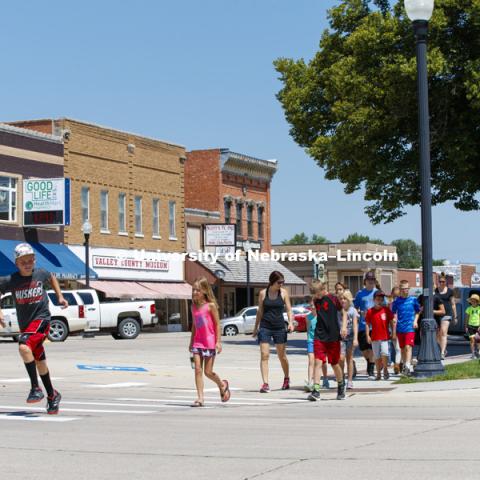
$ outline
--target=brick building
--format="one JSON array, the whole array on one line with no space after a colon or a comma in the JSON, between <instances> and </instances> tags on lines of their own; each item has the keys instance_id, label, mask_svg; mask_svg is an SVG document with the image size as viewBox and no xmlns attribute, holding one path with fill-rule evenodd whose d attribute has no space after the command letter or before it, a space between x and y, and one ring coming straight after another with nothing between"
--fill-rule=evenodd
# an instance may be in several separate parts
<instances>
[{"instance_id":1,"label":"brick building","mask_svg":"<svg viewBox=\"0 0 480 480\"><path fill-rule=\"evenodd\" d=\"M185 251L184 190L184 178L185 148L175 144L67 118L15 122L15 125L63 137L64 144L64 173L71 181L72 205L72 223L64 232L65 242L80 258L84 258L82 225L88 219L93 228L90 237L91 252L90 264L99 274L99 280L91 285L109 297L116 297L116 281L136 281L137 285L131 297L160 299L157 305L161 319L167 327L169 318L173 315L178 323L178 312L186 322L186 302L178 302L191 297L191 288L184 284L184 267L182 261L166 260L165 254Z\"/></svg>"},{"instance_id":2,"label":"brick building","mask_svg":"<svg viewBox=\"0 0 480 480\"><path fill-rule=\"evenodd\" d=\"M13 250L19 242L29 242L36 251L37 266L45 268L54 273L60 280L68 278L81 278L85 272L85 265L74 256L64 245L64 229L62 225L52 226L24 224L24 208L23 187L25 182L37 179L62 179L64 175L64 148L62 138L48 133L41 133L0 123L0 275L7 275L16 269L13 260Z\"/></svg>"},{"instance_id":3,"label":"brick building","mask_svg":"<svg viewBox=\"0 0 480 480\"><path fill-rule=\"evenodd\" d=\"M210 150L196 150L187 153L187 161L185 167L185 209L187 228L187 250L198 250L202 248L202 225L206 223L235 223L237 228L237 247L241 248L244 241L249 240L254 248L269 252L271 245L270 183L277 169L277 162L273 160L264 160L233 152L227 149L212 149Z\"/></svg>"}]
</instances>

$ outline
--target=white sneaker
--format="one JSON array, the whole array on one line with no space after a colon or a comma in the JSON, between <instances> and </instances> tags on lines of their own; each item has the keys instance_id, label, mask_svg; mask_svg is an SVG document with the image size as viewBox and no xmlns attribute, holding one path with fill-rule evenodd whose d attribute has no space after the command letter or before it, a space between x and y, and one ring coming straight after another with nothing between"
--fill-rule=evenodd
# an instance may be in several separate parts
<instances>
[{"instance_id":1,"label":"white sneaker","mask_svg":"<svg viewBox=\"0 0 480 480\"><path fill-rule=\"evenodd\" d=\"M309 382L306 379L304 382L304 391L308 393L313 391L313 383Z\"/></svg>"}]
</instances>

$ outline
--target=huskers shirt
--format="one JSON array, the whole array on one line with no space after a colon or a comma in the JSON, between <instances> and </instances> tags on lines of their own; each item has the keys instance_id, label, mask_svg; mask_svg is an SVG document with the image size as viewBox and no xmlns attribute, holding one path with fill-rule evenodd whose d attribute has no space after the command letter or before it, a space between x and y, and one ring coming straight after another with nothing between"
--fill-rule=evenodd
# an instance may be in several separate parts
<instances>
[{"instance_id":1,"label":"huskers shirt","mask_svg":"<svg viewBox=\"0 0 480 480\"><path fill-rule=\"evenodd\" d=\"M50 316L48 296L46 292L45 283L50 280L51 274L47 271L43 269L34 269L31 276L21 276L18 272L6 277L0 277L0 293L12 292L15 303L18 321L20 330L25 330L32 321L37 320L45 320L50 321Z\"/></svg>"}]
</instances>

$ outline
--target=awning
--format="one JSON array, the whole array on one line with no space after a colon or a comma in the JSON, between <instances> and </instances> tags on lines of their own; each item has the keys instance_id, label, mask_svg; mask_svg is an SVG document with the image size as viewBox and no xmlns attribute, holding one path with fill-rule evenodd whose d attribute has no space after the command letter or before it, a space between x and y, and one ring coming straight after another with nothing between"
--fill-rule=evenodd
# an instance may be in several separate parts
<instances>
[{"instance_id":1,"label":"awning","mask_svg":"<svg viewBox=\"0 0 480 480\"><path fill-rule=\"evenodd\" d=\"M120 281L96 280L90 282L90 287L103 292L107 298L125 298L148 299L191 299L191 285L184 283L168 283Z\"/></svg>"},{"instance_id":2,"label":"awning","mask_svg":"<svg viewBox=\"0 0 480 480\"><path fill-rule=\"evenodd\" d=\"M187 299L187 300L192 298L192 288L190 284L186 283L172 283L150 282L137 282L141 285L157 292L157 298L176 299Z\"/></svg>"},{"instance_id":3,"label":"awning","mask_svg":"<svg viewBox=\"0 0 480 480\"><path fill-rule=\"evenodd\" d=\"M36 268L43 268L52 273L59 279L69 279L76 280L85 278L86 267L84 262L71 252L68 247L62 244L40 243L30 243L35 252L36 264ZM14 251L16 246L22 242L14 240L0 240L0 276L9 275L17 270L14 260ZM91 268L88 275L93 279L97 278L97 275Z\"/></svg>"}]
</instances>

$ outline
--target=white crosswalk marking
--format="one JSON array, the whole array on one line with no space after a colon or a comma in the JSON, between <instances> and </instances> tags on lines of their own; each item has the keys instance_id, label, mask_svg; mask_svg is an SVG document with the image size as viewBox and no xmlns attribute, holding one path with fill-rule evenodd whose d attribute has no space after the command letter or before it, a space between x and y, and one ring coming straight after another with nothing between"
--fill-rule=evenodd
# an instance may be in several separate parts
<instances>
[{"instance_id":1,"label":"white crosswalk marking","mask_svg":"<svg viewBox=\"0 0 480 480\"><path fill-rule=\"evenodd\" d=\"M81 419L78 417L53 416L51 415L37 416L30 414L23 415L13 414L0 414L0 420L15 421L46 422L61 423L73 421Z\"/></svg>"}]
</instances>

